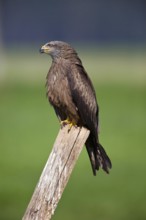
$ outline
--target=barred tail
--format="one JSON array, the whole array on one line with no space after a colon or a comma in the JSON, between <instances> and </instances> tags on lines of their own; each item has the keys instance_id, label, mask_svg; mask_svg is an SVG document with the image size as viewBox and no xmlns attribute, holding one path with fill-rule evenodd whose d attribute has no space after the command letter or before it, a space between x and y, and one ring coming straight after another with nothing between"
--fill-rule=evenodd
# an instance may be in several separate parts
<instances>
[{"instance_id":1,"label":"barred tail","mask_svg":"<svg viewBox=\"0 0 146 220\"><path fill-rule=\"evenodd\" d=\"M86 142L86 147L90 160L94 176L95 174L96 176L96 171L99 170L99 166L100 167L107 173L109 173L109 169L111 169L112 165L110 160L104 149L101 144L94 141L95 138L90 135Z\"/></svg>"}]
</instances>

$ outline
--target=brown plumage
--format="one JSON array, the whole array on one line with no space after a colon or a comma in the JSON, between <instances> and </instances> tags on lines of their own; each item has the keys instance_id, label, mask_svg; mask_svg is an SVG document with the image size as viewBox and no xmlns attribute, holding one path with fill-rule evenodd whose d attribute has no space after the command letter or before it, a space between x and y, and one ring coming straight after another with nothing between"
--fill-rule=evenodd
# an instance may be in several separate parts
<instances>
[{"instance_id":1,"label":"brown plumage","mask_svg":"<svg viewBox=\"0 0 146 220\"><path fill-rule=\"evenodd\" d=\"M58 41L51 41L43 46L40 50L41 53L45 53L49 54L52 58L52 64L47 76L47 83L46 81L47 89L47 94L49 101L53 106L58 117L61 122L67 119L74 124L87 127L90 131L90 134L86 142L86 146L92 166L93 174L96 175L96 171L100 167L108 173L112 165L110 160L105 151L99 142L98 135L98 108L95 91L93 87L92 83L87 74L83 66L81 61L76 52L70 45L64 42Z\"/></svg>"}]
</instances>

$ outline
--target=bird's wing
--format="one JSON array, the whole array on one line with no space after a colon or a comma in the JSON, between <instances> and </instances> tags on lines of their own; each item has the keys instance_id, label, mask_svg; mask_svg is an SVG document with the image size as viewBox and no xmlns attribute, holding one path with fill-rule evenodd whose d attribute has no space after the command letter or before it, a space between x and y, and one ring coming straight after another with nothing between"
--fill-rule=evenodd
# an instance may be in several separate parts
<instances>
[{"instance_id":1,"label":"bird's wing","mask_svg":"<svg viewBox=\"0 0 146 220\"><path fill-rule=\"evenodd\" d=\"M69 84L72 97L73 101L74 102L76 107L78 110L80 117L82 121L83 125L87 126L94 135L97 136L98 124L98 108L95 93L93 86L86 72L82 66L83 65L75 65L71 67L70 73L67 74Z\"/></svg>"}]
</instances>

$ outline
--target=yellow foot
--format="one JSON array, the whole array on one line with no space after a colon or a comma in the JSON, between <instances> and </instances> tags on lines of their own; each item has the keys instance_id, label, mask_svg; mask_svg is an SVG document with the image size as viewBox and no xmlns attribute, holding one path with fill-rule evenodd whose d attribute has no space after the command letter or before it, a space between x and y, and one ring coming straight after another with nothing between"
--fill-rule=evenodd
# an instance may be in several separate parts
<instances>
[{"instance_id":1,"label":"yellow foot","mask_svg":"<svg viewBox=\"0 0 146 220\"><path fill-rule=\"evenodd\" d=\"M71 130L72 126L76 126L76 123L74 121L70 121L70 119L68 118L65 120L61 121L61 127L62 127L68 124L69 126L69 132Z\"/></svg>"}]
</instances>

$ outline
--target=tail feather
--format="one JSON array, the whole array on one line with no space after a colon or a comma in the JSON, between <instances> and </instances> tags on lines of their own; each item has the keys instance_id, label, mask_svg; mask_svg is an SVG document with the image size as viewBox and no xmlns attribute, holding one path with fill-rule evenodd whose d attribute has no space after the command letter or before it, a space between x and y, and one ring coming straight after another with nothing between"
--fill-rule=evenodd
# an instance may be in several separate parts
<instances>
[{"instance_id":1,"label":"tail feather","mask_svg":"<svg viewBox=\"0 0 146 220\"><path fill-rule=\"evenodd\" d=\"M104 149L100 143L98 143L97 146L97 154L96 155L99 162L100 166L105 172L109 173L109 169L113 168L112 167L112 165L110 159L106 153Z\"/></svg>"},{"instance_id":2,"label":"tail feather","mask_svg":"<svg viewBox=\"0 0 146 220\"><path fill-rule=\"evenodd\" d=\"M100 169L99 168L99 164L98 166L97 163L95 156L95 153L93 147L91 147L91 144L90 146L88 139L86 143L86 148L88 153L92 168L93 174L96 175L96 170Z\"/></svg>"},{"instance_id":3,"label":"tail feather","mask_svg":"<svg viewBox=\"0 0 146 220\"><path fill-rule=\"evenodd\" d=\"M110 159L107 155L104 149L101 144L96 142L97 141L94 141L95 138L90 135L86 142L86 147L90 160L94 176L95 174L96 176L96 171L99 170L99 166L100 167L107 173L109 173L109 169L111 169L112 165Z\"/></svg>"}]
</instances>

